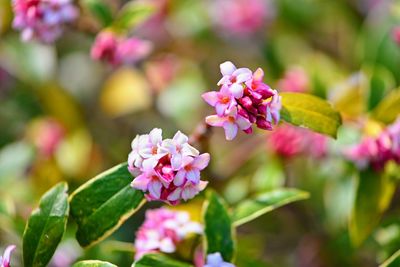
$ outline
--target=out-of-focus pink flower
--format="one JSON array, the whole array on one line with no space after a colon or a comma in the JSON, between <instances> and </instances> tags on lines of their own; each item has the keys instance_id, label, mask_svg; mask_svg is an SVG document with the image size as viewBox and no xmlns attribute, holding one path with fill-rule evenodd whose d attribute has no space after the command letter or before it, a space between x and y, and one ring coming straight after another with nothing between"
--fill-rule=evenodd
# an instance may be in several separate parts
<instances>
[{"instance_id":1,"label":"out-of-focus pink flower","mask_svg":"<svg viewBox=\"0 0 400 267\"><path fill-rule=\"evenodd\" d=\"M220 253L219 252L215 252L217 253L214 253L207 255L207 261L206 265L203 266L205 267L236 267L232 264L224 261Z\"/></svg>"},{"instance_id":2,"label":"out-of-focus pink flower","mask_svg":"<svg viewBox=\"0 0 400 267\"><path fill-rule=\"evenodd\" d=\"M167 88L168 86L174 79L178 73L180 68L180 62L178 58L172 55L163 55L162 57L151 61L152 62L146 62L145 67L146 76L151 84L151 86L156 92L160 92Z\"/></svg>"},{"instance_id":3,"label":"out-of-focus pink flower","mask_svg":"<svg viewBox=\"0 0 400 267\"><path fill-rule=\"evenodd\" d=\"M211 115L206 118L206 123L212 126L223 127L225 131L226 139L231 140L236 136L239 129L249 134L252 132L252 124L256 124L259 129L272 130L272 125L278 123L280 119L281 99L277 91L272 89L267 85L263 81L264 72L259 68L253 74L248 68L236 68L233 63L228 61L223 63L220 67L223 77L217 84L221 86L220 91L205 92L202 96L205 101L216 109L216 115Z\"/></svg>"},{"instance_id":4,"label":"out-of-focus pink flower","mask_svg":"<svg viewBox=\"0 0 400 267\"><path fill-rule=\"evenodd\" d=\"M0 256L0 267L10 267L11 257L12 250L13 251L16 247L15 245L11 245L7 247L3 255L4 256Z\"/></svg>"},{"instance_id":5,"label":"out-of-focus pink flower","mask_svg":"<svg viewBox=\"0 0 400 267\"><path fill-rule=\"evenodd\" d=\"M211 14L216 24L223 32L231 35L246 36L255 32L263 27L270 12L270 8L267 0L215 0L212 6Z\"/></svg>"},{"instance_id":6,"label":"out-of-focus pink flower","mask_svg":"<svg viewBox=\"0 0 400 267\"><path fill-rule=\"evenodd\" d=\"M278 82L278 87L281 91L286 92L296 92L303 93L308 91L309 89L309 80L307 75L303 69L299 68L295 68L289 69L285 74L283 78Z\"/></svg>"},{"instance_id":7,"label":"out-of-focus pink flower","mask_svg":"<svg viewBox=\"0 0 400 267\"><path fill-rule=\"evenodd\" d=\"M116 35L114 32L106 30L99 33L92 47L91 51L91 55L93 59L105 61L114 66L117 66L123 64L129 64L134 63L140 60L145 57L151 52L152 48L151 42L143 40L133 37L128 38L126 37Z\"/></svg>"},{"instance_id":8,"label":"out-of-focus pink flower","mask_svg":"<svg viewBox=\"0 0 400 267\"><path fill-rule=\"evenodd\" d=\"M71 0L13 0L13 8L14 14L13 27L21 31L21 38L25 41L36 39L45 43L51 43L53 42L62 35L64 24L72 22L77 18L79 13L78 8L74 6Z\"/></svg>"},{"instance_id":9,"label":"out-of-focus pink flower","mask_svg":"<svg viewBox=\"0 0 400 267\"><path fill-rule=\"evenodd\" d=\"M149 134L137 136L132 142L132 150L128 158L128 170L136 177L132 182L132 187L144 191L148 200L159 200L174 205L179 203L181 199L186 200L191 199L206 187L207 182L200 180L200 171L207 167L211 156L207 153L201 154L195 148L188 144L188 140L187 136L178 131L172 139L168 139L162 140L162 133L161 129L153 129Z\"/></svg>"},{"instance_id":10,"label":"out-of-focus pink flower","mask_svg":"<svg viewBox=\"0 0 400 267\"><path fill-rule=\"evenodd\" d=\"M400 46L400 26L397 26L393 28L392 31L392 37L396 44Z\"/></svg>"},{"instance_id":11,"label":"out-of-focus pink flower","mask_svg":"<svg viewBox=\"0 0 400 267\"><path fill-rule=\"evenodd\" d=\"M400 118L398 118L396 122L389 126L383 131L381 132L379 136L375 138L369 137L363 139L361 143L351 148L344 151L344 154L351 160L355 162L357 166L361 169L365 169L368 167L372 167L376 171L381 171L389 161L393 161L400 165Z\"/></svg>"},{"instance_id":12,"label":"out-of-focus pink flower","mask_svg":"<svg viewBox=\"0 0 400 267\"><path fill-rule=\"evenodd\" d=\"M325 156L327 151L327 138L320 134L312 132L306 129L285 124L283 124L276 128L276 130L269 135L268 140L268 147L276 154L281 156L285 158L289 158L300 155L308 155L313 157L318 158Z\"/></svg>"},{"instance_id":13,"label":"out-of-focus pink flower","mask_svg":"<svg viewBox=\"0 0 400 267\"><path fill-rule=\"evenodd\" d=\"M37 149L40 154L46 157L52 156L56 151L59 145L64 138L65 134L65 128L57 121L51 118L45 118L47 119L42 119L33 123L32 128L30 133L32 136L33 142Z\"/></svg>"},{"instance_id":14,"label":"out-of-focus pink flower","mask_svg":"<svg viewBox=\"0 0 400 267\"><path fill-rule=\"evenodd\" d=\"M202 234L203 228L201 224L190 219L189 213L182 211L175 211L164 208L158 208L160 209L148 210L146 213L144 224L139 229L136 236L135 247L136 252L135 257L136 260L148 253L157 252L171 253L175 252L177 245L191 234Z\"/></svg>"}]
</instances>

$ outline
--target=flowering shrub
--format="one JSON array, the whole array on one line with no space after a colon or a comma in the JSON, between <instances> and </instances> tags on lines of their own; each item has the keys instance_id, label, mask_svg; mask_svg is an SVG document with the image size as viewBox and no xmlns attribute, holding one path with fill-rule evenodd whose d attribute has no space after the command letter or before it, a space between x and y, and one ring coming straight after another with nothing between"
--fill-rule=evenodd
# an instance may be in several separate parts
<instances>
[{"instance_id":1,"label":"flowering shrub","mask_svg":"<svg viewBox=\"0 0 400 267\"><path fill-rule=\"evenodd\" d=\"M123 266L146 267L179 267L290 266L398 266L400 258L400 222L398 218L398 184L400 180L400 29L400 4L395 1L217 0L189 1L155 0L0 0L0 246L4 251L0 259L0 267L110 267Z\"/></svg>"}]
</instances>

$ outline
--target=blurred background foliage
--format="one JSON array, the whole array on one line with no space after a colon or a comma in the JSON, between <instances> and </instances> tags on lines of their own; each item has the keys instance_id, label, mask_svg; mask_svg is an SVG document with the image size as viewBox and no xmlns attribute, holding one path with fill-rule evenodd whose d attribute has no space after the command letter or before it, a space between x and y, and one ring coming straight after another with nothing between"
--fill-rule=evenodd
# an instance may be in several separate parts
<instances>
[{"instance_id":1,"label":"blurred background foliage","mask_svg":"<svg viewBox=\"0 0 400 267\"><path fill-rule=\"evenodd\" d=\"M219 76L218 65L225 60L254 69L261 67L266 73L266 82L281 91L290 71L297 70L305 77L301 90L328 99L342 114L344 123L336 140L328 139L328 154L317 159L305 153L286 158L275 153L267 141L270 134L261 131L249 136L242 134L234 142L226 142L221 130L214 130L209 146L212 160L206 180L223 195L230 205L257 193L283 186L296 187L310 192L311 198L275 211L239 228L237 266L297 266L301 267L334 266L376 266L400 248L400 192L396 190L391 204L371 236L360 246L351 245L347 223L354 194L356 170L340 153L345 147L358 142L363 134L374 135L383 125L372 118L390 124L399 113L400 48L392 34L393 29L400 24L400 2L385 0L275 0L266 0L266 17L262 27L255 32L242 34L221 28L220 21L229 15L216 8L213 0L162 0L151 22L141 25L135 33L154 42L154 50L148 58L135 65L114 68L92 60L89 51L95 35L124 2L120 1L102 1L106 10L102 21L91 13L88 7L92 1L80 1L82 16L53 46L21 42L17 33L10 28L12 16L9 0L0 1L0 248L12 243L20 246L25 222L43 192L61 180L67 180L72 190L101 171L126 160L133 137L159 126L169 136L179 129L189 135L210 110L200 97L201 93L215 89ZM105 259L122 267L132 264L134 233L143 220L143 212L139 212L105 241L87 250L81 249L73 237L76 225L69 221L67 233L50 265L56 267L68 266L76 259ZM201 201L192 201L184 207L194 214L200 209ZM22 261L14 260L14 267L21 266ZM154 208L158 204L145 204Z\"/></svg>"}]
</instances>

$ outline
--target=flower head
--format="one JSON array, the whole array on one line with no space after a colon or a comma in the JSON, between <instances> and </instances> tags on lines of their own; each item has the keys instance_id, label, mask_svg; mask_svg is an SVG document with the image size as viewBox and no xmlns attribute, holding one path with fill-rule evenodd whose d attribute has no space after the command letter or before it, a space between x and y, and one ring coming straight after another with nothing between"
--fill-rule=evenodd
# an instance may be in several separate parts
<instances>
[{"instance_id":1,"label":"flower head","mask_svg":"<svg viewBox=\"0 0 400 267\"><path fill-rule=\"evenodd\" d=\"M221 64L220 66L223 77L218 83L221 87L219 91L206 92L202 96L207 103L215 108L217 114L206 117L206 121L209 125L224 128L227 141L231 140L236 136L239 129L247 133L252 133L252 124L256 124L259 129L272 130L273 124L277 124L280 120L281 98L276 90L272 89L267 85L263 81L264 72L259 68L253 74L248 68L241 68L237 69L232 62L227 61Z\"/></svg>"},{"instance_id":2,"label":"flower head","mask_svg":"<svg viewBox=\"0 0 400 267\"><path fill-rule=\"evenodd\" d=\"M205 267L236 267L232 264L224 261L220 253L219 252L215 252L217 253L214 253L207 255L207 261L206 265L203 266Z\"/></svg>"},{"instance_id":3,"label":"flower head","mask_svg":"<svg viewBox=\"0 0 400 267\"><path fill-rule=\"evenodd\" d=\"M13 0L13 10L15 14L13 22L13 27L21 31L21 36L24 41L35 39L37 39L45 43L49 43L53 42L62 35L64 24L74 21L78 16L78 8L74 6L71 0Z\"/></svg>"},{"instance_id":4,"label":"flower head","mask_svg":"<svg viewBox=\"0 0 400 267\"><path fill-rule=\"evenodd\" d=\"M211 156L208 153L200 154L198 150L191 146L188 142L188 137L179 131L175 135L172 139L168 139L162 140L162 133L161 129L153 129L149 134L136 136L132 143L132 150L128 158L128 170L137 177L132 181L132 187L144 191L148 200L160 200L170 204L177 204L181 199L186 200L191 199L206 187L207 182L200 180L200 172L207 167Z\"/></svg>"},{"instance_id":5,"label":"flower head","mask_svg":"<svg viewBox=\"0 0 400 267\"><path fill-rule=\"evenodd\" d=\"M134 258L138 259L145 254L155 252L174 253L178 244L187 237L192 234L200 234L203 232L203 228L200 223L190 220L189 212L181 211L175 211L164 208L158 208L160 209L148 210L146 213L144 224L139 229L137 233L135 244L136 253Z\"/></svg>"},{"instance_id":6,"label":"flower head","mask_svg":"<svg viewBox=\"0 0 400 267\"><path fill-rule=\"evenodd\" d=\"M15 245L11 245L7 247L3 255L4 256L0 256L0 267L10 267L11 257L12 250L13 251L16 247Z\"/></svg>"},{"instance_id":7,"label":"flower head","mask_svg":"<svg viewBox=\"0 0 400 267\"><path fill-rule=\"evenodd\" d=\"M344 155L349 159L355 162L357 166L361 169L365 169L370 166L376 171L381 171L385 166L387 162L393 161L400 165L400 118L398 118L396 122L389 126L383 131L375 138L369 137L365 138L357 145L349 149L345 150Z\"/></svg>"},{"instance_id":8,"label":"flower head","mask_svg":"<svg viewBox=\"0 0 400 267\"><path fill-rule=\"evenodd\" d=\"M135 63L145 57L149 54L152 48L152 44L148 41L142 40L138 38L132 37L129 38L117 35L111 31L103 31L98 34L91 50L91 55L93 59L105 61L114 66L125 64Z\"/></svg>"}]
</instances>

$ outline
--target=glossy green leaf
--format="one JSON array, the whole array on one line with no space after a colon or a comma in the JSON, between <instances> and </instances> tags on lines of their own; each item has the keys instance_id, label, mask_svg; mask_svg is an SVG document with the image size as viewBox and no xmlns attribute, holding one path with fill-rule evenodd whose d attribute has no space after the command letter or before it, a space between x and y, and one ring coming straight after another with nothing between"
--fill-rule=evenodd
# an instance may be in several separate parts
<instances>
[{"instance_id":1,"label":"glossy green leaf","mask_svg":"<svg viewBox=\"0 0 400 267\"><path fill-rule=\"evenodd\" d=\"M65 231L66 227L69 209L68 198L67 192L68 188L67 184L63 182L58 184L45 193L41 199L39 204L39 208L33 211L29 219L23 235L23 249L24 267L34 267L46 266L51 259Z\"/></svg>"},{"instance_id":2,"label":"glossy green leaf","mask_svg":"<svg viewBox=\"0 0 400 267\"><path fill-rule=\"evenodd\" d=\"M162 254L149 254L145 255L132 265L132 267L192 267L193 265L183 262L178 261L170 258Z\"/></svg>"},{"instance_id":3,"label":"glossy green leaf","mask_svg":"<svg viewBox=\"0 0 400 267\"><path fill-rule=\"evenodd\" d=\"M113 22L113 15L110 6L103 0L86 0L82 2L84 3L83 4L97 20L99 20L103 27L108 26Z\"/></svg>"},{"instance_id":4,"label":"glossy green leaf","mask_svg":"<svg viewBox=\"0 0 400 267\"><path fill-rule=\"evenodd\" d=\"M355 189L356 190L349 222L349 229L352 242L357 246L361 244L369 235L379 221L382 214L389 205L393 195L395 187L394 182L388 177L370 170L366 170L360 172Z\"/></svg>"},{"instance_id":5,"label":"glossy green leaf","mask_svg":"<svg viewBox=\"0 0 400 267\"><path fill-rule=\"evenodd\" d=\"M101 261L95 260L87 260L85 261L81 261L76 263L71 267L117 267L117 266L108 262Z\"/></svg>"},{"instance_id":6,"label":"glossy green leaf","mask_svg":"<svg viewBox=\"0 0 400 267\"><path fill-rule=\"evenodd\" d=\"M71 215L78 224L78 228L76 236L81 246L87 246L100 241L110 235L144 203L143 193L132 188L130 184L133 178L127 169L127 164L125 163L116 166L102 173L96 177L90 180L75 191L71 196L70 202L71 208Z\"/></svg>"},{"instance_id":7,"label":"glossy green leaf","mask_svg":"<svg viewBox=\"0 0 400 267\"><path fill-rule=\"evenodd\" d=\"M207 199L205 202L203 209L203 214L205 238L205 250L206 254L220 252L225 261L231 262L234 257L235 250L234 231L230 215L228 211L224 200L213 191L209 191L207 194Z\"/></svg>"},{"instance_id":8,"label":"glossy green leaf","mask_svg":"<svg viewBox=\"0 0 400 267\"><path fill-rule=\"evenodd\" d=\"M232 218L234 226L239 226L243 224L253 220L273 210L290 203L308 198L310 196L307 192L295 189L287 188L280 188L282 189L277 189L261 194L255 198L251 199L245 200L237 205L233 212Z\"/></svg>"},{"instance_id":9,"label":"glossy green leaf","mask_svg":"<svg viewBox=\"0 0 400 267\"><path fill-rule=\"evenodd\" d=\"M154 12L156 10L154 6L148 3L146 3L133 1L127 3L119 13L112 26L115 29L119 31L128 31L140 24L150 17Z\"/></svg>"},{"instance_id":10,"label":"glossy green leaf","mask_svg":"<svg viewBox=\"0 0 400 267\"><path fill-rule=\"evenodd\" d=\"M387 124L389 124L393 122L399 116L400 112L400 89L396 89L398 90L394 90L384 98L372 112L372 117Z\"/></svg>"},{"instance_id":11,"label":"glossy green leaf","mask_svg":"<svg viewBox=\"0 0 400 267\"><path fill-rule=\"evenodd\" d=\"M286 93L281 93L282 99L282 104L281 115L282 119L289 123L311 129L316 132L328 135L336 138L338 128L341 124L341 116L329 103L322 99L315 96L306 94L285 92Z\"/></svg>"},{"instance_id":12,"label":"glossy green leaf","mask_svg":"<svg viewBox=\"0 0 400 267\"><path fill-rule=\"evenodd\" d=\"M380 267L396 267L400 266L400 250L397 251L397 252L392 255L392 256L379 266Z\"/></svg>"}]
</instances>

